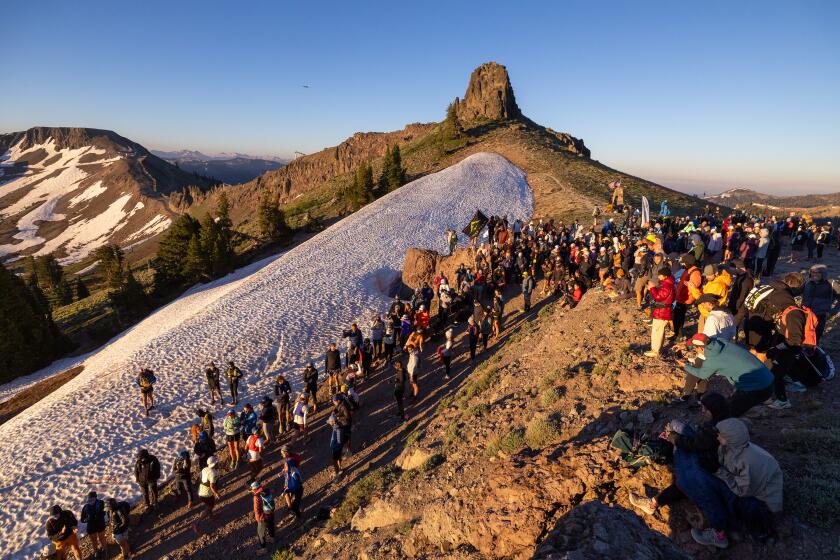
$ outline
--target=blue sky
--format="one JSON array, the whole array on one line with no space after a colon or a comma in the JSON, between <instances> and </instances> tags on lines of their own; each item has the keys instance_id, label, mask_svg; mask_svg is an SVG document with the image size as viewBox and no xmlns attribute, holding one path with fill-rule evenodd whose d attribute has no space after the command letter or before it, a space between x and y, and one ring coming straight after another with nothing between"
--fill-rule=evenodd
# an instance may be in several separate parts
<instances>
[{"instance_id":1,"label":"blue sky","mask_svg":"<svg viewBox=\"0 0 840 560\"><path fill-rule=\"evenodd\" d=\"M357 131L398 129L408 122L440 120L450 99L464 92L472 68L494 59L508 67L520 107L535 122L582 137L598 161L691 192L713 192L740 185L770 192L840 192L840 2L702 2L646 1L566 3L552 2L136 2L11 1L4 4L0 50L4 53L0 94L0 131L14 131L37 125L106 127L149 147L291 155L295 150L307 153L334 145Z\"/></svg>"}]
</instances>

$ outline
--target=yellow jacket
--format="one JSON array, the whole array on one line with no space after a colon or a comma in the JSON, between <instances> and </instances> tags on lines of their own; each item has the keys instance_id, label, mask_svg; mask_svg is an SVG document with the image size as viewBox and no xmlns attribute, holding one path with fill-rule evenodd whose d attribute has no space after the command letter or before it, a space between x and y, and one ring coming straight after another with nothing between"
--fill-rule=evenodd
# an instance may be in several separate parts
<instances>
[{"instance_id":1,"label":"yellow jacket","mask_svg":"<svg viewBox=\"0 0 840 560\"><path fill-rule=\"evenodd\" d=\"M721 306L725 304L727 297L729 288L732 283L732 276L725 270L721 270L717 276L703 287L703 293L718 296L718 302Z\"/></svg>"}]
</instances>

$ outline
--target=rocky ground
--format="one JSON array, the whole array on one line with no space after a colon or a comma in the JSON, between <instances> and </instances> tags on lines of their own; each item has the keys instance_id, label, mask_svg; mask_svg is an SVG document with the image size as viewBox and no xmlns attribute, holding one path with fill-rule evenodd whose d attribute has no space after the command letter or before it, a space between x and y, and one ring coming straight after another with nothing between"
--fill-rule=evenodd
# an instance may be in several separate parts
<instances>
[{"instance_id":1,"label":"rocky ground","mask_svg":"<svg viewBox=\"0 0 840 560\"><path fill-rule=\"evenodd\" d=\"M617 302L595 289L573 311L543 299L527 315L521 312L520 296L511 298L505 331L474 367L469 360L460 324L453 380L445 383L431 344L426 348L420 400L409 408L411 419L405 424L394 419L390 374L379 369L361 390L364 405L354 437L354 450L347 476L337 483L332 480L324 411L316 416L308 443L296 446L303 452L306 481L303 522L297 525L283 519L274 548L292 557L317 558L713 558L758 558L775 559L840 558L838 534L837 431L840 426L840 394L836 380L804 394L792 396L795 408L777 413L758 407L747 416L753 439L777 457L786 473L786 512L780 523L780 540L761 546L746 538L735 539L729 550L714 552L694 544L688 529L702 525L702 515L686 502L648 516L635 510L628 501L629 492L653 494L671 482L670 470L662 464L631 468L608 443L618 428L655 436L672 417L699 421L697 408L667 404L682 382L672 351L661 360L643 358L649 332L633 302ZM189 529L200 510L184 511L182 501L165 497L160 513L138 518L134 541L139 558L188 558L249 557L258 550L245 470L224 474L220 516L198 537ZM274 482L278 478L278 451L273 446L262 478ZM838 358L840 330L829 331L824 346ZM835 276L840 259L832 252L829 263ZM729 386L718 381L712 388L727 393ZM781 272L800 266L781 264Z\"/></svg>"}]
</instances>

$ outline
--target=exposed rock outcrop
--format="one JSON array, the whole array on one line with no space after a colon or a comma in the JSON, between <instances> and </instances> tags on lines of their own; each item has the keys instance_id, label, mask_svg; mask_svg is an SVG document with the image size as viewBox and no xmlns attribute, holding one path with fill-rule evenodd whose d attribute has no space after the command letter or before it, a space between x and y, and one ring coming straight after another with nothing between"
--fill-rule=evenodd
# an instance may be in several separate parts
<instances>
[{"instance_id":1,"label":"exposed rock outcrop","mask_svg":"<svg viewBox=\"0 0 840 560\"><path fill-rule=\"evenodd\" d=\"M456 269L462 264L468 267L472 267L474 263L472 248L457 249L452 256L444 256L432 250L415 248L411 248L407 250L402 270L402 280L405 285L413 289L422 286L423 282L427 282L431 284L436 274L442 270L450 282L454 282Z\"/></svg>"},{"instance_id":2,"label":"exposed rock outcrop","mask_svg":"<svg viewBox=\"0 0 840 560\"><path fill-rule=\"evenodd\" d=\"M489 62L481 65L472 72L467 90L462 100L456 99L456 107L459 119L467 122L483 119L496 120L517 118L523 116L516 102L514 94L506 68L495 62Z\"/></svg>"},{"instance_id":3,"label":"exposed rock outcrop","mask_svg":"<svg viewBox=\"0 0 840 560\"><path fill-rule=\"evenodd\" d=\"M620 506L610 507L598 501L592 501L577 506L571 510L558 521L546 539L537 549L532 558L543 560L598 560L606 558L621 558L631 560L688 560L692 557L683 552L661 534L650 529L637 514Z\"/></svg>"}]
</instances>

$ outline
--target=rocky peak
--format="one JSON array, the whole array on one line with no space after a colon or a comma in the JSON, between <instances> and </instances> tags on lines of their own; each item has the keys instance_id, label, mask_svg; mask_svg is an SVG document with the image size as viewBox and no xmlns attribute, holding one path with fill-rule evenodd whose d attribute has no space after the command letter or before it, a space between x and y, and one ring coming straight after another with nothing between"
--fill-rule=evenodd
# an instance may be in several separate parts
<instances>
[{"instance_id":1,"label":"rocky peak","mask_svg":"<svg viewBox=\"0 0 840 560\"><path fill-rule=\"evenodd\" d=\"M481 65L472 72L467 90L462 100L456 99L456 106L459 118L467 122L482 119L498 120L520 118L522 114L516 103L514 94L506 68L495 62L489 62Z\"/></svg>"}]
</instances>

